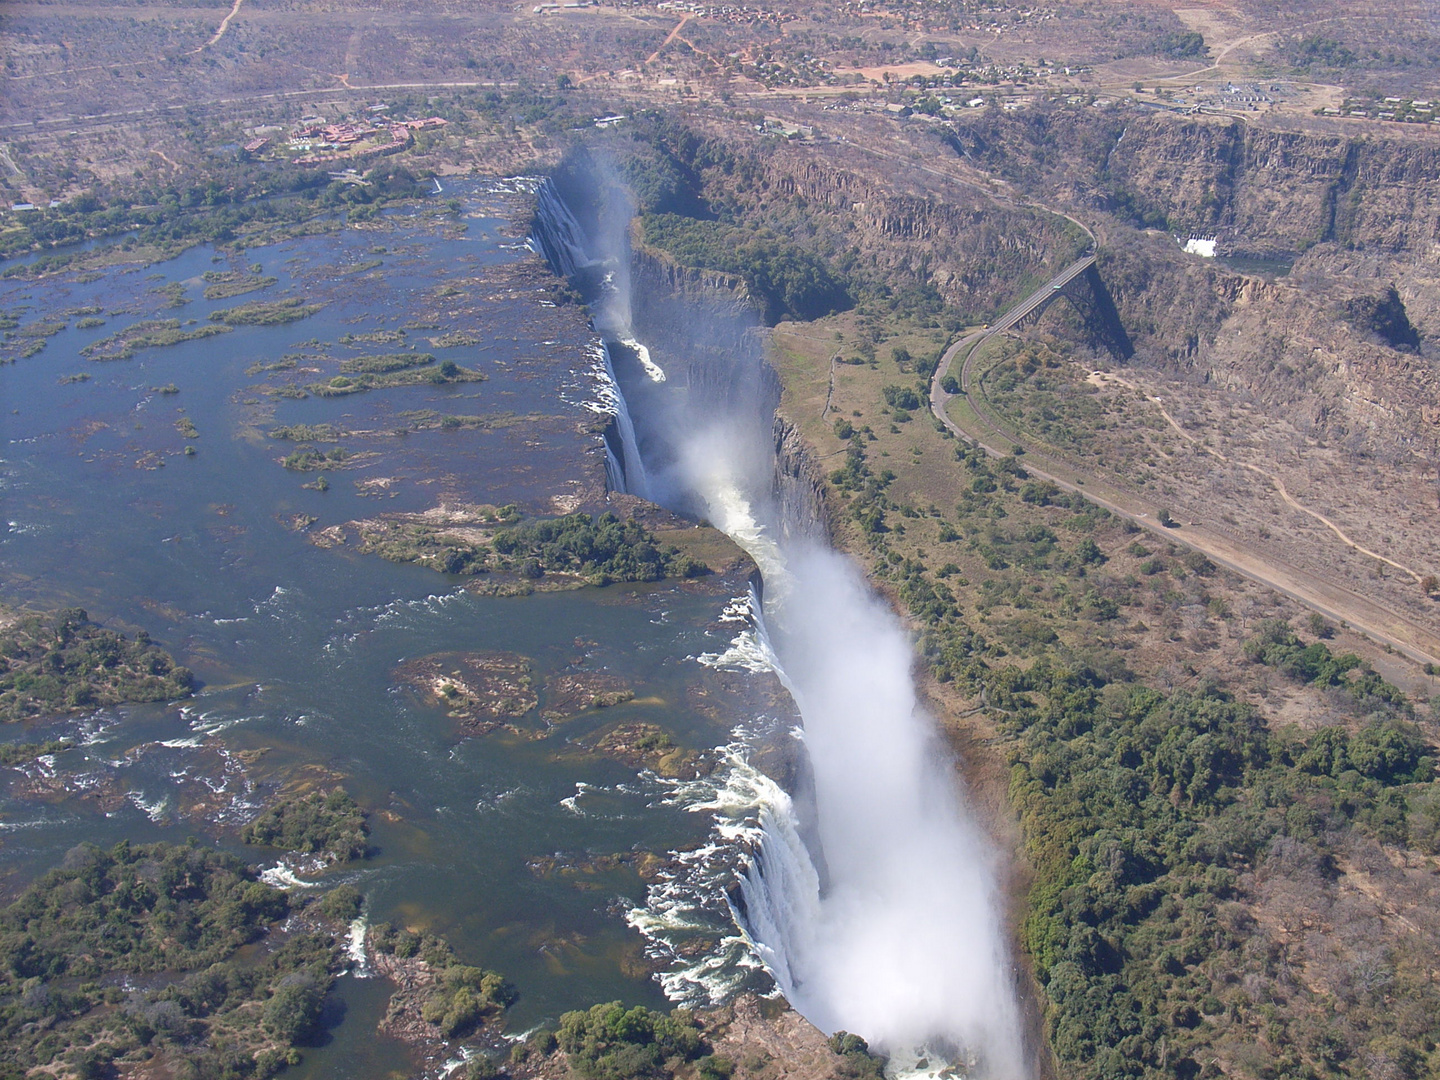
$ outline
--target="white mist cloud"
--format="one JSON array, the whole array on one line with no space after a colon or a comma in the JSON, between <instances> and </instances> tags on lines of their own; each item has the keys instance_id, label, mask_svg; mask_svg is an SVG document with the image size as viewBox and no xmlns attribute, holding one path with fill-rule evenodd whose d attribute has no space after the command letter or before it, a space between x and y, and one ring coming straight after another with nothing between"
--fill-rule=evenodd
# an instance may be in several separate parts
<instances>
[{"instance_id":1,"label":"white mist cloud","mask_svg":"<svg viewBox=\"0 0 1440 1080\"><path fill-rule=\"evenodd\" d=\"M787 685L801 711L811 774L818 853L805 849L789 803L773 808L758 862L744 885L749 930L790 1002L821 1029L854 1031L881 1048L905 1051L925 1045L979 1059L986 1075L1013 1080L1025 1075L1019 1017L999 894L997 854L967 813L957 788L956 765L915 697L912 643L893 612L876 596L850 559L810 541L784 539L765 498L773 471L772 447L750 418L729 417L712 401L669 430L678 452L670 487L694 492L715 524L752 553L765 579L767 628Z\"/></svg>"},{"instance_id":2,"label":"white mist cloud","mask_svg":"<svg viewBox=\"0 0 1440 1080\"><path fill-rule=\"evenodd\" d=\"M807 539L806 523L784 522L776 505L771 389L758 349L717 356L716 314L671 304L669 338L694 342L695 349L672 348L661 361L669 378L658 382L648 363L636 363L636 378L618 375L627 454L644 452L649 497L689 512L702 513L753 555L765 578L766 616L783 678L802 712L812 785L813 813L803 815L777 787L761 818L763 839L742 885L747 930L783 992L797 1009L825 1031L849 1030L890 1052L928 1047L943 1053L962 1053L995 1080L1020 1080L1026 1075L1017 1002L1003 921L996 854L963 805L953 761L915 697L912 645L895 615L871 590L851 561ZM611 192L600 199L611 208L587 242L589 266L603 265L608 273L596 326L611 339L632 336L627 238L629 204ZM573 218L536 233L544 244L571 245L577 229ZM541 215L559 210L542 202Z\"/></svg>"},{"instance_id":3,"label":"white mist cloud","mask_svg":"<svg viewBox=\"0 0 1440 1080\"><path fill-rule=\"evenodd\" d=\"M804 718L815 792L816 819L829 879L813 910L815 930L791 959L796 1007L827 1031L845 1028L890 1049L951 1040L982 1057L995 1077L1023 1076L1019 1020L998 896L995 852L964 811L955 786L954 763L939 742L932 719L919 710L911 677L912 647L893 613L872 594L852 563L832 551L810 548L786 553L793 586L772 614L773 639Z\"/></svg>"}]
</instances>

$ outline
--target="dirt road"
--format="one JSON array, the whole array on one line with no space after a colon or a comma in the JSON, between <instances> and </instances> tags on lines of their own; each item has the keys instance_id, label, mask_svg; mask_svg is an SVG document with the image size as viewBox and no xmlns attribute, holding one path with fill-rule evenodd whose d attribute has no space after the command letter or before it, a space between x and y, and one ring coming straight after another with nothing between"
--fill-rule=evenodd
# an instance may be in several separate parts
<instances>
[{"instance_id":1,"label":"dirt road","mask_svg":"<svg viewBox=\"0 0 1440 1080\"><path fill-rule=\"evenodd\" d=\"M1335 621L1343 623L1416 662L1440 665L1440 636L1376 601L1249 545L1195 520L1163 526L1157 517L1161 509L1150 500L1103 477L1086 472L1030 444L994 417L988 409L972 368L980 345L994 333L988 329L973 332L948 347L932 380L930 398L933 415L953 433L975 443L994 456L1007 456L1016 445L1024 451L1025 470L1034 476L1049 481L1155 533L1204 554L1213 561L1277 591ZM956 358L963 356L959 394L947 394L942 384ZM950 406L957 401L965 405L952 416Z\"/></svg>"}]
</instances>

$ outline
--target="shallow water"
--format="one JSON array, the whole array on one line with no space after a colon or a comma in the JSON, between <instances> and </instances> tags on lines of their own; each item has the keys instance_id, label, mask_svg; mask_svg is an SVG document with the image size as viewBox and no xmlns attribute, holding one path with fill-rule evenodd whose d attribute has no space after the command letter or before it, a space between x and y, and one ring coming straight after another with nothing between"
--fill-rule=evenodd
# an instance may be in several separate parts
<instances>
[{"instance_id":1,"label":"shallow water","mask_svg":"<svg viewBox=\"0 0 1440 1080\"><path fill-rule=\"evenodd\" d=\"M603 445L588 425L597 393L586 336L571 334L532 287L485 288L486 270L524 259L508 219L520 204L476 187L466 190L468 232L428 211L399 211L380 225L245 251L232 266L258 263L281 282L264 293L203 301L204 271L225 268L205 246L154 268L113 270L96 282L7 286L0 305L28 321L90 304L106 309L104 328L62 330L40 354L0 369L0 480L6 530L0 540L1 599L39 609L78 604L111 627L146 630L204 681L192 701L118 709L0 733L6 740L68 734L86 745L22 772L0 769L0 887L12 894L78 843L206 837L251 859L276 857L238 844L238 829L280 783L300 778L343 783L370 812L375 857L324 873L325 885L351 880L365 892L368 918L426 927L447 936L464 960L501 969L521 990L511 1030L599 1000L664 1003L654 968L672 968L688 934L699 957L733 930L723 896L728 869L712 870L695 905L665 901L696 924L647 942L626 919L675 880L650 889L631 865L600 871L584 862L595 855L693 850L712 838L712 815L692 812L671 784L587 751L575 741L619 720L660 723L679 744L701 750L732 742L736 723L765 726L740 684L694 658L724 653L736 630L720 618L731 596L712 585L616 586L511 599L475 596L457 578L310 543L287 524L296 514L315 516L314 530L387 511L424 509L441 500L522 504L531 512L556 513L552 498L595 489L604 476ZM454 721L396 682L396 665L421 655L479 650L522 654L540 679L564 671L601 671L623 678L637 700L547 727L532 717L486 737L462 739ZM425 318L442 324L363 352L418 348L487 373L487 383L387 389L336 399L268 399L246 370L317 338L341 357L340 335L395 330ZM421 408L455 415L536 414L525 423L490 431L435 431L341 441L376 456L334 473L323 494L277 463L294 445L264 437L273 425L330 422L352 430L392 430ZM320 314L283 327L244 327L209 339L142 351L129 361L88 362L79 349L140 318L206 319L212 310L288 294L327 302ZM367 1046L380 1013L375 980L342 980L348 1014L331 1045L313 1051L303 1076L385 1076L395 1064L395 1047ZM722 984L766 985L729 945ZM457 328L473 332L477 343L438 349L425 339ZM170 311L156 290L178 281L190 302ZM188 438L174 428L181 409L201 434ZM546 857L577 866L554 873ZM382 267L342 274L379 257Z\"/></svg>"}]
</instances>

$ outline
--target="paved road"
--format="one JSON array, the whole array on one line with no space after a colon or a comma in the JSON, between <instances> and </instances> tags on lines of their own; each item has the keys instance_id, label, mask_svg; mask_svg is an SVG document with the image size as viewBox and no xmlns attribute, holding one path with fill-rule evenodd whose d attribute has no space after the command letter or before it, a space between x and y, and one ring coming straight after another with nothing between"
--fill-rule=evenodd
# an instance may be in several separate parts
<instances>
[{"instance_id":1,"label":"paved road","mask_svg":"<svg viewBox=\"0 0 1440 1080\"><path fill-rule=\"evenodd\" d=\"M932 413L947 429L996 457L1009 455L1013 444L1025 449L1024 466L1031 475L1049 481L1159 535L1203 553L1213 561L1277 591L1337 622L1344 623L1419 663L1440 663L1440 636L1370 598L1246 544L1225 533L1197 522L1161 526L1156 516L1160 508L1141 495L1098 476L1082 472L1069 463L1024 442L992 416L975 380L972 367L982 344L992 336L1011 328L1060 288L1095 262L1090 255L1067 267L992 326L969 333L946 350L932 380L930 398ZM965 397L970 407L966 428L950 418L947 407L953 397ZM947 394L942 385L956 358L963 355L958 395Z\"/></svg>"},{"instance_id":2,"label":"paved road","mask_svg":"<svg viewBox=\"0 0 1440 1080\"><path fill-rule=\"evenodd\" d=\"M1092 252L1069 265L1049 281L1034 292L1020 304L1010 310L995 324L989 329L987 336L1007 331L1015 326L1027 316L1049 301L1075 278L1090 268L1096 261L1096 257Z\"/></svg>"}]
</instances>

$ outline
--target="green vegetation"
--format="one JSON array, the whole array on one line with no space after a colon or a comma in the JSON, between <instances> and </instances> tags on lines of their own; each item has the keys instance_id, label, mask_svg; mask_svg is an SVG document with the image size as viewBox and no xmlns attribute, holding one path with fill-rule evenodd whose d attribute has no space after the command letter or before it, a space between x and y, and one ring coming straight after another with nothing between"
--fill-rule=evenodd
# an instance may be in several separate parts
<instances>
[{"instance_id":1,"label":"green vegetation","mask_svg":"<svg viewBox=\"0 0 1440 1080\"><path fill-rule=\"evenodd\" d=\"M445 1038L460 1038L470 1033L489 1016L501 1013L514 999L514 992L498 973L460 964L451 964L440 972L436 985L422 1007L422 1017L428 1022L436 1024Z\"/></svg>"},{"instance_id":2,"label":"green vegetation","mask_svg":"<svg viewBox=\"0 0 1440 1080\"><path fill-rule=\"evenodd\" d=\"M288 470L304 472L330 469L342 465L351 455L350 451L338 446L328 451L321 451L312 447L303 447L283 458L281 464Z\"/></svg>"},{"instance_id":3,"label":"green vegetation","mask_svg":"<svg viewBox=\"0 0 1440 1080\"><path fill-rule=\"evenodd\" d=\"M922 406L922 400L920 392L910 386L886 385L882 391L884 399L889 406L895 409L909 411L919 410Z\"/></svg>"},{"instance_id":4,"label":"green vegetation","mask_svg":"<svg viewBox=\"0 0 1440 1080\"><path fill-rule=\"evenodd\" d=\"M598 585L618 581L657 581L666 578L692 578L709 572L705 565L672 547L658 548L653 536L635 519L622 520L608 512L595 519L584 513L567 515L557 519L534 521L495 532L491 543L505 568L516 568L527 577L538 578L547 570L582 574Z\"/></svg>"},{"instance_id":5,"label":"green vegetation","mask_svg":"<svg viewBox=\"0 0 1440 1080\"><path fill-rule=\"evenodd\" d=\"M82 708L92 708L131 702L160 701L188 696L193 680L190 670L179 666L142 631L132 640L91 623L85 610L71 607L51 616L26 616L0 632L0 656L5 664L0 676L0 720L12 721Z\"/></svg>"},{"instance_id":6,"label":"green vegetation","mask_svg":"<svg viewBox=\"0 0 1440 1080\"><path fill-rule=\"evenodd\" d=\"M830 1036L826 1043L831 1051L845 1059L835 1070L835 1076L841 1080L883 1080L886 1058L871 1053L867 1041L859 1036L840 1030Z\"/></svg>"},{"instance_id":7,"label":"green vegetation","mask_svg":"<svg viewBox=\"0 0 1440 1080\"><path fill-rule=\"evenodd\" d=\"M1356 709L1388 707L1408 713L1409 703L1400 691L1385 681L1354 654L1335 655L1322 640L1305 646L1287 623L1282 620L1267 620L1257 625L1255 634L1245 645L1246 655L1259 662L1276 668L1292 678L1318 686L1344 690Z\"/></svg>"},{"instance_id":8,"label":"green vegetation","mask_svg":"<svg viewBox=\"0 0 1440 1080\"><path fill-rule=\"evenodd\" d=\"M442 385L487 381L488 375L462 367L448 360L439 365L424 367L409 367L384 374L365 372L353 377L348 375L337 375L327 382L308 385L303 389L320 397L341 397L376 389L425 384Z\"/></svg>"},{"instance_id":9,"label":"green vegetation","mask_svg":"<svg viewBox=\"0 0 1440 1080\"><path fill-rule=\"evenodd\" d=\"M436 978L422 993L418 1008L422 1019L437 1026L446 1038L464 1038L489 1019L497 1017L518 998L515 988L496 972L461 964L446 941L428 932L413 932L382 923L372 928L370 941L375 951L403 960L418 960L428 965ZM392 1000L391 1011L395 1011L397 1003Z\"/></svg>"},{"instance_id":10,"label":"green vegetation","mask_svg":"<svg viewBox=\"0 0 1440 1080\"><path fill-rule=\"evenodd\" d=\"M302 354L288 354L279 360L270 362L259 361L247 367L245 374L252 377L257 375L274 371L292 370L297 367L299 361L310 359Z\"/></svg>"},{"instance_id":11,"label":"green vegetation","mask_svg":"<svg viewBox=\"0 0 1440 1080\"><path fill-rule=\"evenodd\" d=\"M374 331L358 333L347 333L341 336L339 340L340 344L351 347L368 344L401 344L406 340L407 334L402 330L392 329Z\"/></svg>"},{"instance_id":12,"label":"green vegetation","mask_svg":"<svg viewBox=\"0 0 1440 1080\"><path fill-rule=\"evenodd\" d=\"M1332 863L1347 847L1346 832L1355 828L1395 842L1406 821L1404 786L1433 781L1433 762L1414 727L1395 717L1373 718L1352 737L1343 728L1267 731L1258 714L1212 685L1168 696L1084 669L1068 671L1040 664L1025 672L1012 667L988 673L981 681L1012 740L1012 789L1038 875L1023 936L1050 999L1052 1046L1071 1074L1084 1077L1196 1076L1214 1043L1238 1037L1262 1042L1279 1075L1314 1075L1313 1048L1338 1039L1335 1053L1360 1061L1366 1042L1398 1036L1432 1044L1440 1032L1440 995L1430 983L1422 957L1392 954L1384 993L1357 987L1347 1001L1346 1037L1278 970L1285 953L1257 928L1259 881ZM1387 1013L1390 996L1412 1002L1431 1020L1416 1027Z\"/></svg>"},{"instance_id":13,"label":"green vegetation","mask_svg":"<svg viewBox=\"0 0 1440 1080\"><path fill-rule=\"evenodd\" d=\"M103 361L131 359L140 349L163 347L206 338L230 331L230 327L201 325L185 329L177 319L140 321L82 349L81 354L92 360Z\"/></svg>"},{"instance_id":14,"label":"green vegetation","mask_svg":"<svg viewBox=\"0 0 1440 1080\"><path fill-rule=\"evenodd\" d=\"M363 356L345 359L340 363L340 371L344 374L368 373L383 374L421 366L432 363L435 359L434 354L414 352L415 353L395 353Z\"/></svg>"},{"instance_id":15,"label":"green vegetation","mask_svg":"<svg viewBox=\"0 0 1440 1080\"><path fill-rule=\"evenodd\" d=\"M702 1034L689 1011L677 1009L668 1015L639 1006L627 1010L617 1001L563 1014L556 1035L560 1048L566 1053L571 1069L584 1080L666 1080L677 1075L686 1064L699 1058L706 1048Z\"/></svg>"},{"instance_id":16,"label":"green vegetation","mask_svg":"<svg viewBox=\"0 0 1440 1080\"><path fill-rule=\"evenodd\" d=\"M657 581L666 578L691 578L710 573L707 565L671 546L661 546L654 535L633 519L623 521L610 512L595 518L582 513L518 524L514 507L502 507L486 520L466 523L463 530L414 520L383 519L358 523L361 550L393 561L418 563L451 574L475 575L497 570L518 573L530 583L553 572L596 585L633 581ZM481 528L489 534L489 543L477 542L470 534Z\"/></svg>"},{"instance_id":17,"label":"green vegetation","mask_svg":"<svg viewBox=\"0 0 1440 1080\"><path fill-rule=\"evenodd\" d=\"M267 433L269 438L298 442L334 442L347 433L335 426L327 423L315 425L286 425L273 429Z\"/></svg>"},{"instance_id":18,"label":"green vegetation","mask_svg":"<svg viewBox=\"0 0 1440 1080\"><path fill-rule=\"evenodd\" d=\"M642 218L643 242L660 249L686 265L742 277L751 295L761 304L766 321L772 324L784 318L814 319L849 306L852 301L843 284L834 277L822 259L765 230L753 231L716 221L698 220L671 214L650 214Z\"/></svg>"},{"instance_id":19,"label":"green vegetation","mask_svg":"<svg viewBox=\"0 0 1440 1080\"><path fill-rule=\"evenodd\" d=\"M343 787L327 791L317 791L280 798L241 831L244 842L307 854L323 854L329 862L342 862L366 857L368 850L368 829L363 812Z\"/></svg>"},{"instance_id":20,"label":"green vegetation","mask_svg":"<svg viewBox=\"0 0 1440 1080\"><path fill-rule=\"evenodd\" d=\"M254 301L233 308L217 310L208 317L213 321L219 322L231 327L245 325L271 326L288 324L309 317L321 309L322 304L305 304L301 298L293 297L273 302Z\"/></svg>"},{"instance_id":21,"label":"green vegetation","mask_svg":"<svg viewBox=\"0 0 1440 1080\"><path fill-rule=\"evenodd\" d=\"M375 166L365 187L331 183L324 170L285 166L257 170L240 162L217 175L214 170L172 183L147 180L107 194L84 193L58 208L42 209L17 222L0 237L0 258L73 244L88 238L119 237L113 247L154 260L173 256L203 241L224 244L240 238L254 247L289 237L332 231L340 226L335 209L354 205L357 218L390 199L414 197L417 181L399 162L385 161ZM33 279L86 266L89 252L51 252L28 263L12 263L0 277ZM93 253L103 258L108 252L102 248Z\"/></svg>"},{"instance_id":22,"label":"green vegetation","mask_svg":"<svg viewBox=\"0 0 1440 1080\"><path fill-rule=\"evenodd\" d=\"M1201 33L1193 31L1168 31L1158 36L1152 44L1150 51L1154 54L1174 60L1199 59L1208 56L1208 49Z\"/></svg>"},{"instance_id":23,"label":"green vegetation","mask_svg":"<svg viewBox=\"0 0 1440 1080\"><path fill-rule=\"evenodd\" d=\"M206 271L203 277L207 284L203 294L206 300L216 300L225 299L270 287L278 283L278 278L271 276L256 276L247 272L231 271Z\"/></svg>"},{"instance_id":24,"label":"green vegetation","mask_svg":"<svg viewBox=\"0 0 1440 1080\"><path fill-rule=\"evenodd\" d=\"M168 308L175 308L183 306L189 302L184 285L179 282L172 282L152 288L150 292L164 298L165 302L164 306ZM152 277L163 277L163 275L152 275Z\"/></svg>"},{"instance_id":25,"label":"green vegetation","mask_svg":"<svg viewBox=\"0 0 1440 1080\"><path fill-rule=\"evenodd\" d=\"M231 856L200 847L157 844L133 847L123 842L107 852L88 844L72 849L62 867L42 877L0 913L0 1070L13 1077L38 1069L52 1074L91 1077L139 1071L196 1080L259 1080L300 1059L296 1048L318 1033L321 1005L342 959L334 935L322 929L282 929L293 903ZM237 950L265 934L268 948L241 960ZM144 975L139 988L127 991L120 984Z\"/></svg>"},{"instance_id":26,"label":"green vegetation","mask_svg":"<svg viewBox=\"0 0 1440 1080\"><path fill-rule=\"evenodd\" d=\"M72 740L62 739L60 740L48 740L42 743L16 743L0 744L0 766L13 766L30 762L42 756L57 754L72 748L75 744Z\"/></svg>"},{"instance_id":27,"label":"green vegetation","mask_svg":"<svg viewBox=\"0 0 1440 1080\"><path fill-rule=\"evenodd\" d=\"M450 331L430 339L433 346L437 348L445 348L468 347L479 344L481 339L476 335L467 331Z\"/></svg>"},{"instance_id":28,"label":"green vegetation","mask_svg":"<svg viewBox=\"0 0 1440 1080\"><path fill-rule=\"evenodd\" d=\"M67 328L68 322L63 318L34 321L21 327L17 317L5 316L0 322L0 327L4 332L0 339L0 362L9 362L15 359L28 358L37 354L45 348L49 338Z\"/></svg>"},{"instance_id":29,"label":"green vegetation","mask_svg":"<svg viewBox=\"0 0 1440 1080\"><path fill-rule=\"evenodd\" d=\"M1316 33L1305 36L1296 36L1282 43L1278 51L1286 58L1297 72L1306 73L1316 68L1333 70L1353 67L1362 62L1356 52L1334 39Z\"/></svg>"},{"instance_id":30,"label":"green vegetation","mask_svg":"<svg viewBox=\"0 0 1440 1080\"><path fill-rule=\"evenodd\" d=\"M175 421L175 429L179 434L188 439L193 439L198 438L200 434L192 420L189 417L183 416Z\"/></svg>"},{"instance_id":31,"label":"green vegetation","mask_svg":"<svg viewBox=\"0 0 1440 1080\"><path fill-rule=\"evenodd\" d=\"M106 324L106 320L93 316L88 316L77 320L75 325L77 329L88 329L97 328Z\"/></svg>"}]
</instances>

